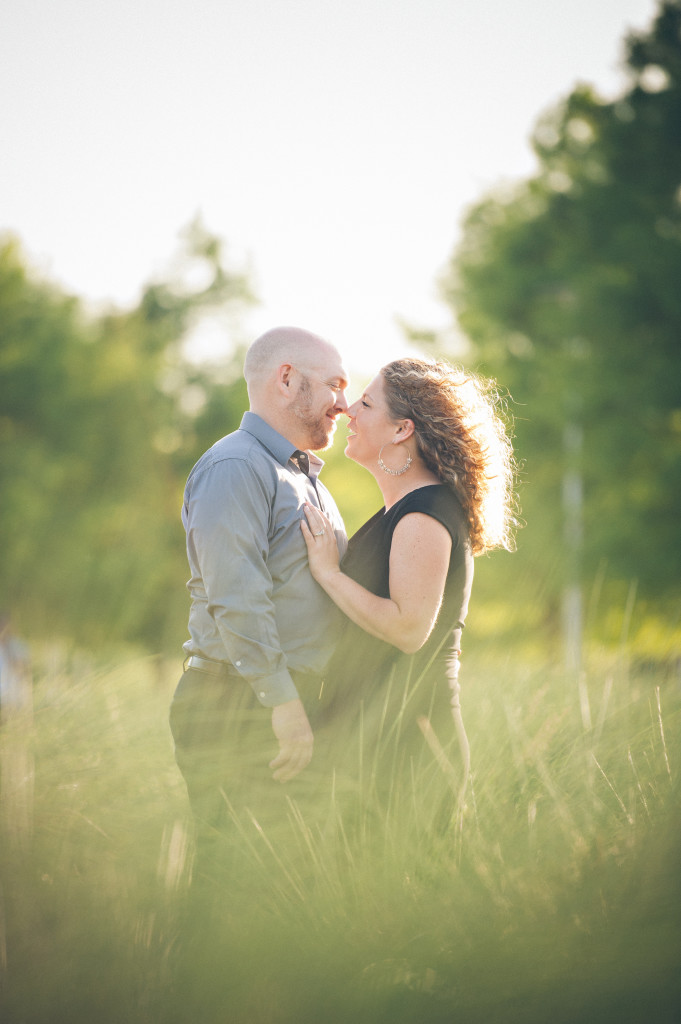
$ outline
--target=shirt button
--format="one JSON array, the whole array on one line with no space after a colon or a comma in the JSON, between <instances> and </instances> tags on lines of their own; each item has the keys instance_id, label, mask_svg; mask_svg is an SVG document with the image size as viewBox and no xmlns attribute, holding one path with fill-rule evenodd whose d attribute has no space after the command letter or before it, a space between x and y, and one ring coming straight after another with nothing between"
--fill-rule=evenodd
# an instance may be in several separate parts
<instances>
[{"instance_id":1,"label":"shirt button","mask_svg":"<svg viewBox=\"0 0 681 1024\"><path fill-rule=\"evenodd\" d=\"M235 663L236 668L241 666L241 662L242 661L238 660Z\"/></svg>"},{"instance_id":2,"label":"shirt button","mask_svg":"<svg viewBox=\"0 0 681 1024\"><path fill-rule=\"evenodd\" d=\"M266 696L266 695L265 691L260 691L259 695L263 700Z\"/></svg>"}]
</instances>

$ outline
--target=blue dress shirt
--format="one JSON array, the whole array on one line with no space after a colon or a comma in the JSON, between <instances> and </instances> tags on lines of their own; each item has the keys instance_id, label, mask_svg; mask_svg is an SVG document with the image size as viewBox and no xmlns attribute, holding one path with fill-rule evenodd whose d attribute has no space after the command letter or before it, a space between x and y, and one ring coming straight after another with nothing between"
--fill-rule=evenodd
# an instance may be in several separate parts
<instances>
[{"instance_id":1,"label":"blue dress shirt","mask_svg":"<svg viewBox=\"0 0 681 1024\"><path fill-rule=\"evenodd\" d=\"M324 462L309 452L309 477L291 460L296 448L255 413L245 412L240 428L217 442L199 460L190 473L185 490L182 518L186 533L191 577L187 585L192 598L186 652L230 664L252 687L260 703L270 708L299 696L290 672L322 674L337 640L340 612L310 574L306 546L300 527L305 501L320 507L332 521L342 557L348 543L340 513L326 488L317 479Z\"/></svg>"}]
</instances>

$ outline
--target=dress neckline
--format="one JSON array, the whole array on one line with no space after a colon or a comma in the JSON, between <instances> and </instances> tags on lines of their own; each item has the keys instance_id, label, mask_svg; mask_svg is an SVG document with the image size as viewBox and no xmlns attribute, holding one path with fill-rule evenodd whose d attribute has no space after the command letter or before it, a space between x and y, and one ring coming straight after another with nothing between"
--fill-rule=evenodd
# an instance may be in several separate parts
<instances>
[{"instance_id":1,"label":"dress neckline","mask_svg":"<svg viewBox=\"0 0 681 1024\"><path fill-rule=\"evenodd\" d=\"M409 491L396 501L387 509L384 504L382 511L384 515L386 515L395 508L409 496L421 491L432 488L441 487L445 487L447 486L441 482L438 483L424 484Z\"/></svg>"}]
</instances>

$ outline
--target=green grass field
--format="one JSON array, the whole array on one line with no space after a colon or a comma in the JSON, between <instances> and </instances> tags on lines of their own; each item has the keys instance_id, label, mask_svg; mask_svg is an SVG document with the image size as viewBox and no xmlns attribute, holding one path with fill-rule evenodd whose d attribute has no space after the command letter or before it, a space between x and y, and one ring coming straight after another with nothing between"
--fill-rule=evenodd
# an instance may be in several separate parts
<instances>
[{"instance_id":1,"label":"green grass field","mask_svg":"<svg viewBox=\"0 0 681 1024\"><path fill-rule=\"evenodd\" d=\"M449 788L446 770L414 777L391 809L377 808L361 795L355 803L352 830L333 794L328 797L333 828L322 833L291 811L290 842L252 830L252 871L235 892L218 891L203 916L187 898L192 865L191 821L181 778L174 764L166 712L180 665L131 656L103 668L53 647L38 656L32 710L5 722L0 733L1 808L0 1019L6 1024L77 1022L148 1024L331 1024L613 1022L660 1024L681 1021L681 843L679 785L681 766L681 680L678 663L633 667L626 657L597 656L578 680L544 664L467 654L462 674L464 716L472 750L472 770L464 805L446 830L433 828L426 812L434 777Z\"/></svg>"}]
</instances>

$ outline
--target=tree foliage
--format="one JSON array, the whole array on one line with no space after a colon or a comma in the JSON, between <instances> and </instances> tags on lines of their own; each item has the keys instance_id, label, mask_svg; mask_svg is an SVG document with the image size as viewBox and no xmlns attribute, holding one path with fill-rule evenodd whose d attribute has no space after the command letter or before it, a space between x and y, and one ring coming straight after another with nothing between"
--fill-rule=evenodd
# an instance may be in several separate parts
<instances>
[{"instance_id":1,"label":"tree foliage","mask_svg":"<svg viewBox=\"0 0 681 1024\"><path fill-rule=\"evenodd\" d=\"M0 238L0 528L4 537L0 578L0 605L12 610L19 628L29 637L62 636L88 646L133 642L152 650L178 651L186 636L188 598L184 585L188 574L180 512L185 479L197 458L220 437L238 427L248 401L242 374L241 317L254 301L246 278L225 268L220 242L196 222L185 231L179 253L163 279L147 285L135 307L91 316L80 302L32 272L16 238ZM340 442L328 455L326 477L339 501L351 532L379 505L371 477L345 460ZM220 359L199 363L188 358L186 341L205 316L218 317L225 341Z\"/></svg>"},{"instance_id":2,"label":"tree foliage","mask_svg":"<svg viewBox=\"0 0 681 1024\"><path fill-rule=\"evenodd\" d=\"M524 464L522 499L527 526L519 538L520 555L533 572L546 576L549 565L562 567L554 576L556 594L567 575L561 493L570 459L579 458L584 491L582 576L593 577L604 564L610 578L639 581L642 593L662 598L678 591L681 563L678 523L681 500L681 24L681 2L663 2L649 31L629 37L626 44L627 85L621 96L607 102L583 85L538 121L533 140L540 168L533 178L491 193L468 212L462 239L443 282L444 295L454 309L481 368L507 385L514 399L518 453ZM570 445L570 429L585 441Z\"/></svg>"},{"instance_id":3,"label":"tree foliage","mask_svg":"<svg viewBox=\"0 0 681 1024\"><path fill-rule=\"evenodd\" d=\"M3 538L2 602L17 609L26 629L68 634L87 644L126 640L159 647L184 613L182 586L186 573L179 510L184 479L197 454L238 422L246 400L239 368L222 365L222 376L190 364L183 355L182 341L199 316L210 308L239 310L252 300L246 279L224 269L219 242L196 223L187 230L176 267L168 281L148 285L135 308L89 317L80 303L29 272L17 240L6 237L0 246L0 503Z\"/></svg>"}]
</instances>

